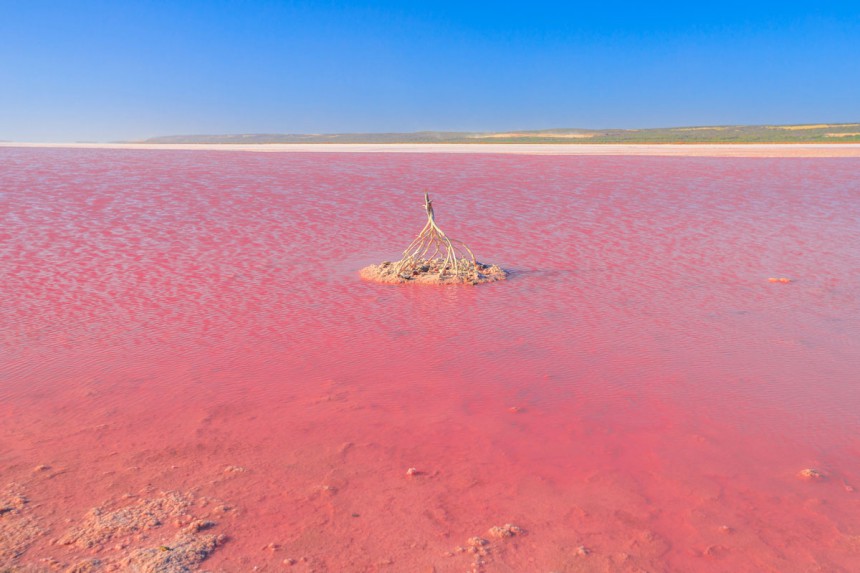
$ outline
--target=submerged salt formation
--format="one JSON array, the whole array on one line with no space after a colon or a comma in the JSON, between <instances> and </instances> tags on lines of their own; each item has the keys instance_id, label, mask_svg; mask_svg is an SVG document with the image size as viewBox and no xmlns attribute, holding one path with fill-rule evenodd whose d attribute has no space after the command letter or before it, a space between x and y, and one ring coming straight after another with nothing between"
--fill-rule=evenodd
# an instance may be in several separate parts
<instances>
[{"instance_id":1,"label":"submerged salt formation","mask_svg":"<svg viewBox=\"0 0 860 573\"><path fill-rule=\"evenodd\" d=\"M0 572L22 572L65 571L69 573L89 573L127 571L138 573L190 573L198 570L201 563L226 542L226 535L209 532L218 523L195 516L214 500L174 491L128 501L135 497L129 494L92 509L80 520L67 520L71 525L67 531L48 542L50 527L34 515L23 489L17 483L0 490ZM208 511L223 515L229 507L219 504ZM51 468L41 465L35 469L41 472Z\"/></svg>"},{"instance_id":2,"label":"submerged salt formation","mask_svg":"<svg viewBox=\"0 0 860 573\"><path fill-rule=\"evenodd\" d=\"M392 284L412 282L428 284L469 284L473 285L505 279L508 273L496 265L489 265L478 262L469 247L461 241L449 238L438 226L435 221L435 216L429 195L425 192L425 209L428 219L423 229L407 248L398 262L383 262L378 265L371 265L359 271L363 279Z\"/></svg>"}]
</instances>

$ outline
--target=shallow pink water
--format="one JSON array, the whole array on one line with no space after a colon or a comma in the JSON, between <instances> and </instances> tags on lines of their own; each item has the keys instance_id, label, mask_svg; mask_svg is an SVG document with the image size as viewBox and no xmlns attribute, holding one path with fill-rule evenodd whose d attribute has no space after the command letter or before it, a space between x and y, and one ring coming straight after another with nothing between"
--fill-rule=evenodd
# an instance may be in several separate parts
<instances>
[{"instance_id":1,"label":"shallow pink water","mask_svg":"<svg viewBox=\"0 0 860 573\"><path fill-rule=\"evenodd\" d=\"M21 483L46 533L14 562L25 565L49 556L69 564L84 554L49 542L92 507L144 490L183 490L223 500L236 509L217 526L230 540L204 563L209 570L425 571L860 571L860 453L860 161L853 159L760 159L322 154L5 149L0 156L0 483ZM431 191L441 228L468 243L480 259L512 270L510 281L479 287L387 286L361 282L356 271L367 264L396 258L423 225L421 192ZM446 553L503 523L515 523L529 534L493 543L482 566L468 554ZM797 474L806 467L823 471L826 479L802 480ZM51 466L49 477L33 474L38 464ZM226 465L248 470L224 474Z\"/></svg>"}]
</instances>

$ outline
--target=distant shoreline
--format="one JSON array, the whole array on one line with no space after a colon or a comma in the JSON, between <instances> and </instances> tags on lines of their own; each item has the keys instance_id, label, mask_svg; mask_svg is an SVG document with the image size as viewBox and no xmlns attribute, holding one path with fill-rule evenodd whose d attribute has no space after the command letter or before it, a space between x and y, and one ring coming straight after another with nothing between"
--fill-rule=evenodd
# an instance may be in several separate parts
<instances>
[{"instance_id":1,"label":"distant shoreline","mask_svg":"<svg viewBox=\"0 0 860 573\"><path fill-rule=\"evenodd\" d=\"M229 151L297 153L425 153L480 154L556 155L575 156L664 156L699 157L860 157L860 143L789 143L661 144L657 143L639 144L577 144L509 143L455 144L418 143L398 144L285 143L261 144L163 144L141 143L30 143L0 142L0 148L46 148L138 150Z\"/></svg>"}]
</instances>

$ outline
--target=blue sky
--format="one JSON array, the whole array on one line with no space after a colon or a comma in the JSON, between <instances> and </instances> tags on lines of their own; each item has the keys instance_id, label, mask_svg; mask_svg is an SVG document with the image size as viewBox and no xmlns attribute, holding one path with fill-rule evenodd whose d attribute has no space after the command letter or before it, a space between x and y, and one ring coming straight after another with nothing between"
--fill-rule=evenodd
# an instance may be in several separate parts
<instances>
[{"instance_id":1,"label":"blue sky","mask_svg":"<svg viewBox=\"0 0 860 573\"><path fill-rule=\"evenodd\" d=\"M0 139L21 141L134 140L158 135L213 133L298 133L441 130L481 131L567 127L585 128L860 121L860 2L637 2L373 1L79 1L0 0Z\"/></svg>"}]
</instances>

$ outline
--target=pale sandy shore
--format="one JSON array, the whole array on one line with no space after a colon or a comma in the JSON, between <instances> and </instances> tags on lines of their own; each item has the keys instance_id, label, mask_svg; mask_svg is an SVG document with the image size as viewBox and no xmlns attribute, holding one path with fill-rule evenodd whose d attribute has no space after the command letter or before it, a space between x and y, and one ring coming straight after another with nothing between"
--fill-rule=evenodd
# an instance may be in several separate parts
<instances>
[{"instance_id":1,"label":"pale sandy shore","mask_svg":"<svg viewBox=\"0 0 860 573\"><path fill-rule=\"evenodd\" d=\"M120 149L153 150L195 150L216 151L342 153L427 153L557 155L594 155L728 157L860 157L860 144L137 144L65 143L28 143L0 142L0 147L31 148Z\"/></svg>"}]
</instances>

